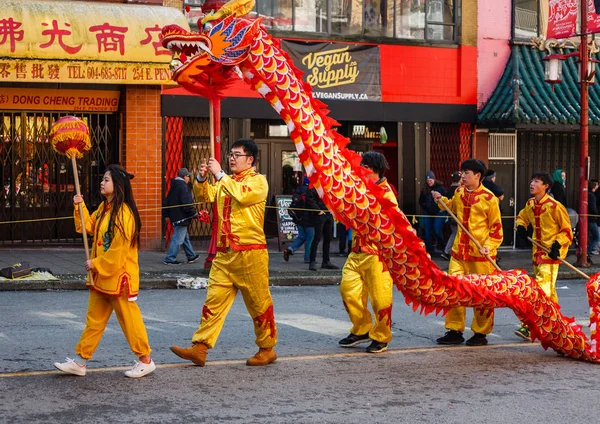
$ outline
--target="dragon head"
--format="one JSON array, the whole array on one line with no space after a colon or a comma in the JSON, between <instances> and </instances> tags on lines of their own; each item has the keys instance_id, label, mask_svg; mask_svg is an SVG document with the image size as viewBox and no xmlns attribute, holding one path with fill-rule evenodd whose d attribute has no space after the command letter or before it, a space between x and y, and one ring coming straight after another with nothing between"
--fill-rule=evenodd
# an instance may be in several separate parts
<instances>
[{"instance_id":1,"label":"dragon head","mask_svg":"<svg viewBox=\"0 0 600 424\"><path fill-rule=\"evenodd\" d=\"M231 0L217 11L204 15L199 19L198 24L200 31L196 33L188 31L176 25L165 26L162 30L162 45L172 52L171 68L172 72L172 79L179 84L187 87L191 85L213 90L227 81L236 66L247 58L252 42L260 30L261 23L259 19L253 21L242 18L254 7L254 0Z\"/></svg>"}]
</instances>

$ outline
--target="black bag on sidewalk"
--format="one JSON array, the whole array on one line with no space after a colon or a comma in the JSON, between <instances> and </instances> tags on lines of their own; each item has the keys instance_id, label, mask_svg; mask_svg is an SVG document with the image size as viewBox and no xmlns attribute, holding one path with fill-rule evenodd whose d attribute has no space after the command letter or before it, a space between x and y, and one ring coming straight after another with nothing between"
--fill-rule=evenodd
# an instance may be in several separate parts
<instances>
[{"instance_id":1,"label":"black bag on sidewalk","mask_svg":"<svg viewBox=\"0 0 600 424\"><path fill-rule=\"evenodd\" d=\"M9 279L15 279L24 277L32 274L32 270L28 262L24 262L22 263L18 263L6 268L0 269L0 276Z\"/></svg>"}]
</instances>

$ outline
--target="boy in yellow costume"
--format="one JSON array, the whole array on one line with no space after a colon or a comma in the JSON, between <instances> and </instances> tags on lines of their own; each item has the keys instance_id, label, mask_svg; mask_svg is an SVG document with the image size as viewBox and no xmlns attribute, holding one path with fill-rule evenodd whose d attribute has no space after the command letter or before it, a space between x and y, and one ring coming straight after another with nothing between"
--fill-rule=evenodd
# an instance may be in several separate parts
<instances>
[{"instance_id":1,"label":"boy in yellow costume","mask_svg":"<svg viewBox=\"0 0 600 424\"><path fill-rule=\"evenodd\" d=\"M208 349L214 347L228 312L239 289L242 294L246 307L254 322L254 329L259 350L255 355L247 360L247 365L254 366L268 365L277 359L274 347L277 341L277 332L273 310L273 304L269 288L268 255L265 235L263 228L268 185L266 178L252 169L258 153L258 146L251 140L241 139L234 143L228 156L232 176L225 175L217 159L210 157L208 164L204 163L201 167L194 186L196 201L217 202L219 225L217 244L217 254L212 263L209 277L207 297L202 310L200 326L192 338L192 346L187 348L172 346L171 350L180 357L200 366L204 366ZM207 175L210 170L217 182L213 185L208 183Z\"/></svg>"},{"instance_id":2,"label":"boy in yellow costume","mask_svg":"<svg viewBox=\"0 0 600 424\"><path fill-rule=\"evenodd\" d=\"M142 377L154 371L155 365L150 356L151 351L141 313L135 301L138 295L139 281L138 251L141 222L133 196L130 180L134 176L118 165L109 165L100 184L100 192L106 199L93 214L89 214L81 195L75 195L73 199L75 206L75 225L77 233L83 232L78 208L82 208L87 232L93 235L91 259L85 261L85 268L92 273L93 286L89 280L85 283L90 290L85 328L75 349L77 355L75 359L67 358L66 362L53 364L56 368L66 373L81 376L86 375L87 361L91 359L100 341L109 319L114 309L120 325L132 351L139 359L131 370L124 372L127 377Z\"/></svg>"},{"instance_id":3,"label":"boy in yellow costume","mask_svg":"<svg viewBox=\"0 0 600 424\"><path fill-rule=\"evenodd\" d=\"M494 260L497 255L497 248L502 244L503 234L498 199L493 193L482 185L481 181L486 172L486 168L482 161L474 159L467 159L461 165L462 181L463 185L457 189L450 200L442 196L437 192L432 192L434 199L445 203L482 247L480 250L464 231L459 227L452 249L448 273L452 275L477 274L491 274L496 270L486 257L486 254ZM445 326L448 331L445 335L437 339L437 343L448 345L460 344L464 341L463 334L466 323L466 310L464 306L451 309L447 314ZM492 332L494 311L475 308L471 329L475 334L465 343L470 346L478 346L487 345L488 341L486 335Z\"/></svg>"},{"instance_id":4,"label":"boy in yellow costume","mask_svg":"<svg viewBox=\"0 0 600 424\"><path fill-rule=\"evenodd\" d=\"M552 176L547 173L533 173L530 185L530 193L533 197L528 200L526 206L519 213L515 222L518 236L524 239L528 237L527 228L531 224L533 228L532 239L549 249L549 253L533 244L532 256L535 277L538 284L542 289L553 301L558 302L558 297L556 291L556 281L561 258L563 259L567 256L568 248L572 242L573 236L571 225L567 210L562 204L547 194L553 183ZM515 334L530 341L530 333L527 327L522 324Z\"/></svg>"},{"instance_id":5,"label":"boy in yellow costume","mask_svg":"<svg viewBox=\"0 0 600 424\"><path fill-rule=\"evenodd\" d=\"M377 247L370 242L366 236L356 234L354 238L351 250L342 272L342 281L340 285L341 297L352 324L349 336L339 341L340 347L352 347L358 344L373 341L365 350L370 353L379 353L387 350L387 344L392 340L391 325L392 299L392 278L379 258ZM397 206L397 201L390 186L383 175L389 167L385 158L381 153L371 151L364 153L360 166L370 171L365 177L383 188L385 192L384 197ZM373 309L375 325L373 325L371 314L366 306L369 298Z\"/></svg>"}]
</instances>

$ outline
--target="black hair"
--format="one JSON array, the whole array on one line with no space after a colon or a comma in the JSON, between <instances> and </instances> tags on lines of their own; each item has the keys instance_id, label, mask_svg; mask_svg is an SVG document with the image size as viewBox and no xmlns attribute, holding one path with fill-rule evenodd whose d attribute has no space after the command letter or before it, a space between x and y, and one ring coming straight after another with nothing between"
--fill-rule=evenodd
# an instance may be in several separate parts
<instances>
[{"instance_id":1,"label":"black hair","mask_svg":"<svg viewBox=\"0 0 600 424\"><path fill-rule=\"evenodd\" d=\"M374 172L378 173L379 177L382 178L384 174L389 168L388 163L384 155L379 152L373 151L367 151L362 156L361 165L365 165L372 169Z\"/></svg>"},{"instance_id":2,"label":"black hair","mask_svg":"<svg viewBox=\"0 0 600 424\"><path fill-rule=\"evenodd\" d=\"M588 187L589 191L592 191L596 186L600 184L600 180L599 182L597 179L592 179L588 181Z\"/></svg>"},{"instance_id":3,"label":"black hair","mask_svg":"<svg viewBox=\"0 0 600 424\"><path fill-rule=\"evenodd\" d=\"M475 174L480 173L480 181L482 181L486 174L486 167L484 163L480 160L475 159L471 158L473 159L468 159L462 162L460 169L462 171L471 171Z\"/></svg>"},{"instance_id":4,"label":"black hair","mask_svg":"<svg viewBox=\"0 0 600 424\"><path fill-rule=\"evenodd\" d=\"M109 172L112 179L114 190L112 202L112 210L109 221L108 230L109 241L113 241L115 228L125 237L125 231L123 223L121 220L120 210L124 204L129 207L133 215L135 223L134 233L131 239L131 246L139 245L140 240L141 220L134 198L130 180L134 178L134 175L129 173L121 166L116 164L112 164L107 167L105 173Z\"/></svg>"},{"instance_id":5,"label":"black hair","mask_svg":"<svg viewBox=\"0 0 600 424\"><path fill-rule=\"evenodd\" d=\"M548 173L544 172L537 172L532 174L531 180L537 179L538 180L542 181L543 184L548 186L546 190L547 191L550 189L553 184L553 180L552 176Z\"/></svg>"},{"instance_id":6,"label":"black hair","mask_svg":"<svg viewBox=\"0 0 600 424\"><path fill-rule=\"evenodd\" d=\"M258 147L254 141L249 139L239 139L231 145L231 148L242 147L245 153L253 157L253 164L256 162L258 154Z\"/></svg>"}]
</instances>

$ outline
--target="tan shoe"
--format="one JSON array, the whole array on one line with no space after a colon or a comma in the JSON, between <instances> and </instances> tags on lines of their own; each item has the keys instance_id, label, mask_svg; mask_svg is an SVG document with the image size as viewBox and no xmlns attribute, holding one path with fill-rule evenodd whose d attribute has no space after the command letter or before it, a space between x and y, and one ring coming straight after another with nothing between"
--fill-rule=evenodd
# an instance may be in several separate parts
<instances>
[{"instance_id":1,"label":"tan shoe","mask_svg":"<svg viewBox=\"0 0 600 424\"><path fill-rule=\"evenodd\" d=\"M171 346L170 350L178 356L183 359L191 361L195 364L202 367L205 365L208 347L202 343L197 343L188 348L183 348L176 346Z\"/></svg>"},{"instance_id":2,"label":"tan shoe","mask_svg":"<svg viewBox=\"0 0 600 424\"><path fill-rule=\"evenodd\" d=\"M248 359L246 364L249 366L263 366L271 363L275 361L277 357L276 353L273 348L260 348L258 352L252 357Z\"/></svg>"}]
</instances>

